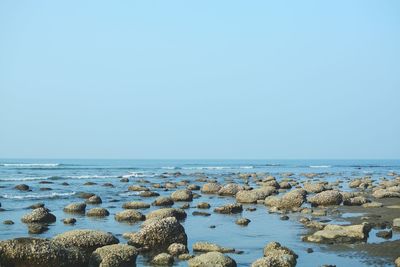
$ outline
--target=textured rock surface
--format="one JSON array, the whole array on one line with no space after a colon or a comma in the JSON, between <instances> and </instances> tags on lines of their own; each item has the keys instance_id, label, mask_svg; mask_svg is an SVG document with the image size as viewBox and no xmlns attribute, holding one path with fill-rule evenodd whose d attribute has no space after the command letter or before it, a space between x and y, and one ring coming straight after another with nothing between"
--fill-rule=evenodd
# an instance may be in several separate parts
<instances>
[{"instance_id":1,"label":"textured rock surface","mask_svg":"<svg viewBox=\"0 0 400 267\"><path fill-rule=\"evenodd\" d=\"M147 220L152 219L161 219L169 217L174 217L178 220L181 220L186 218L187 216L186 212L182 209L174 208L164 208L156 210L155 210L147 214L146 217Z\"/></svg>"},{"instance_id":2,"label":"textured rock surface","mask_svg":"<svg viewBox=\"0 0 400 267\"><path fill-rule=\"evenodd\" d=\"M145 220L145 216L141 213L135 210L125 210L120 212L115 215L115 220L119 221L130 222L134 222L141 221Z\"/></svg>"},{"instance_id":3,"label":"textured rock surface","mask_svg":"<svg viewBox=\"0 0 400 267\"><path fill-rule=\"evenodd\" d=\"M21 218L21 221L24 223L51 223L56 221L56 217L52 214L51 214L47 208L45 208L41 207L43 208L38 208L33 210L29 213L25 215Z\"/></svg>"},{"instance_id":4,"label":"textured rock surface","mask_svg":"<svg viewBox=\"0 0 400 267\"><path fill-rule=\"evenodd\" d=\"M320 243L352 243L360 241L364 241L368 238L368 234L370 230L369 226L365 224L361 224L359 225L342 226L340 225L326 225L322 230L318 231L311 235L305 237L304 240L306 241Z\"/></svg>"},{"instance_id":5,"label":"textured rock surface","mask_svg":"<svg viewBox=\"0 0 400 267\"><path fill-rule=\"evenodd\" d=\"M193 251L200 252L217 252L226 253L233 252L236 250L233 248L229 248L220 246L216 244L207 242L197 242L192 245Z\"/></svg>"},{"instance_id":6,"label":"textured rock surface","mask_svg":"<svg viewBox=\"0 0 400 267\"><path fill-rule=\"evenodd\" d=\"M313 196L308 198L308 203L309 201L312 205L319 206L338 205L340 205L342 201L342 196L339 191L333 190L327 190L329 191L324 191Z\"/></svg>"},{"instance_id":7,"label":"textured rock surface","mask_svg":"<svg viewBox=\"0 0 400 267\"><path fill-rule=\"evenodd\" d=\"M220 267L236 267L237 265L235 261L231 258L219 252L207 252L209 253L202 254L193 258L188 261L188 266L193 267L209 267L213 266Z\"/></svg>"},{"instance_id":8,"label":"textured rock surface","mask_svg":"<svg viewBox=\"0 0 400 267\"><path fill-rule=\"evenodd\" d=\"M90 258L89 267L132 267L136 266L136 259L138 252L135 247L123 244L115 244L113 245L109 245L101 247L95 250L92 254Z\"/></svg>"}]
</instances>

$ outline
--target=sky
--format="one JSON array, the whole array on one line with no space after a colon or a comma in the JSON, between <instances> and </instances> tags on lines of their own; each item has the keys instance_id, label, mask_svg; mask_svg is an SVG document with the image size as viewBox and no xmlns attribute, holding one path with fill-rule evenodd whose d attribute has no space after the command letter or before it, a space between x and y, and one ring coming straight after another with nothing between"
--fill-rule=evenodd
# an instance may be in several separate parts
<instances>
[{"instance_id":1,"label":"sky","mask_svg":"<svg viewBox=\"0 0 400 267\"><path fill-rule=\"evenodd\" d=\"M28 1L2 0L0 4L0 158L104 158L161 159L400 159L400 1L341 0L333 1L238 1L232 0L172 1L102 1L98 0L78 1Z\"/></svg>"}]
</instances>

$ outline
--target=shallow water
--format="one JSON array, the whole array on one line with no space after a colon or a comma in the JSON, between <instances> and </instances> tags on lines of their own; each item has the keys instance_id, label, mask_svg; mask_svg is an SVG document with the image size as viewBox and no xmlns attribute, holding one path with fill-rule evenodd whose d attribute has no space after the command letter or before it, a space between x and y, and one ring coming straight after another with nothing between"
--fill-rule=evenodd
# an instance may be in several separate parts
<instances>
[{"instance_id":1,"label":"shallow water","mask_svg":"<svg viewBox=\"0 0 400 267\"><path fill-rule=\"evenodd\" d=\"M143 179L152 183L163 183L169 181L193 180L193 183L202 184L194 181L196 178L206 176L226 183L230 179L241 182L236 173L267 173L276 176L279 181L284 173L293 172L292 178L302 180L306 179L301 173L321 173L321 180L333 181L340 177L347 179L369 175L376 179L387 175L391 171L400 172L400 161L357 161L307 160L295 161L269 160L265 161L257 160L252 161L246 160L207 161L201 160L182 161L166 160L0 160L0 202L5 211L0 212L1 221L8 219L15 221L14 225L0 224L0 239L7 239L24 236L28 236L26 225L20 222L20 217L31 210L25 209L32 204L42 201L57 217L57 222L51 225L49 230L38 236L47 237L72 229L87 228L104 230L114 233L122 242L126 242L121 235L126 232L137 231L139 224L116 223L113 215L121 210L122 202L139 200L151 203L155 198L141 198L134 192L127 191L128 186L134 184ZM336 254L323 249L321 245L301 242L301 235L307 232L294 218L283 222L278 214L269 214L264 205L244 205L244 209L248 206L257 207L256 211L252 212L244 210L240 215L224 215L213 213L212 209L219 205L234 202L234 198L211 195L204 195L190 203L192 208L186 210L188 218L182 222L188 236L189 248L196 241L208 241L243 251L243 254L229 254L241 266L248 266L255 260L261 257L263 248L268 242L277 241L293 250L299 255L298 266L319 266L323 264L335 264L339 266L367 266L366 258L349 253ZM87 210L93 206L106 207L112 214L108 217L99 219L76 215L65 214L61 209L70 202L83 202L74 195L78 191L90 192L101 196L103 205L88 205ZM191 216L197 203L204 201L209 202L211 206L209 217ZM249 218L252 222L246 227L236 225L235 220L241 216ZM65 226L60 219L73 216L78 220L75 226ZM33 191L21 192L13 188L16 184L27 183ZM163 195L168 195L174 190L152 189ZM381 239L375 237L375 232L371 232L370 242L381 242ZM147 265L146 260L139 256L138 265ZM119 181L121 177L129 177L129 183L123 183ZM51 187L52 191L39 191L40 187ZM181 172L182 176L176 177L170 174L177 171ZM112 183L115 187L111 188L102 186L105 183ZM98 184L87 186L82 184L90 181ZM175 266L186 266L185 262L177 262ZM306 248L313 248L314 253L307 253ZM40 181L49 181L53 184L39 184ZM156 208L152 207L142 212L146 213ZM62 186L62 182L68 182L70 186ZM393 239L399 239L398 233L395 233ZM341 190L347 190L346 182ZM176 203L174 207L179 207L181 203ZM344 213L344 217L354 215ZM164 173L165 179L159 176ZM209 228L213 224L217 228ZM145 185L151 188L151 183Z\"/></svg>"}]
</instances>

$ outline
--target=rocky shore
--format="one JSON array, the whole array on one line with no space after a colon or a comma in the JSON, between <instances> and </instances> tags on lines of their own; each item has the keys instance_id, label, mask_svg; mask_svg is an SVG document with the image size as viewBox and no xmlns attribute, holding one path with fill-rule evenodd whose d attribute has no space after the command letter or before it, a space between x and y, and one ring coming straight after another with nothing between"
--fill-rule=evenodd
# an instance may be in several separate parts
<instances>
[{"instance_id":1,"label":"rocky shore","mask_svg":"<svg viewBox=\"0 0 400 267\"><path fill-rule=\"evenodd\" d=\"M75 194L83 201L66 204L62 210L64 216L57 218L44 202L31 205L19 222L8 219L6 211L13 207L1 206L3 223L8 225L24 224L31 237L21 237L0 241L0 267L54 267L64 266L81 267L94 266L111 267L136 266L137 256L144 257L148 265L159 266L169 266L177 262L184 262L189 266L211 266L232 267L238 265L232 256L247 253L232 247L225 247L212 242L196 242L189 246L190 235L186 232L183 222L190 216L214 216L220 214L227 216L236 216L233 222L243 227L253 224L250 219L238 216L245 210L250 212L257 209L265 209L265 217L272 213L281 215L281 220L293 220L302 225L305 233L298 241L318 245L323 249L335 252L348 250L361 251L390 259L394 266L400 266L400 247L399 240L391 240L394 233L400 231L400 175L392 172L377 180L367 176L354 179L345 177L329 182L324 181L324 174L304 173L301 179L290 173L283 173L278 176L274 176L264 173L237 173L227 176L224 183L198 172L195 180L163 181L164 177L160 176L158 183L152 183L143 179L121 179L101 186L114 187L113 183L119 183L126 187L126 192L137 192L140 200L114 204L119 205L119 211L113 214L106 207L102 207L105 197L89 192L82 192ZM40 234L44 233L60 221L73 228L80 216L103 218L110 216L118 223L126 223L140 226L137 231L126 232L121 237L109 232L92 229L78 229L66 231L49 238L41 238ZM299 259L298 253L286 245L266 238L263 252L250 265L254 267L289 267L296 266ZM14 187L16 191L29 192L31 184L20 184ZM211 197L227 200L224 205L216 205L210 201ZM381 243L369 243L372 234L386 241ZM357 215L344 218L340 215L352 213ZM174 172L173 177L180 177L182 173ZM335 266L335 262L327 262L328 266ZM157 207L153 210L145 211L151 207ZM51 183L45 187L51 189Z\"/></svg>"}]
</instances>

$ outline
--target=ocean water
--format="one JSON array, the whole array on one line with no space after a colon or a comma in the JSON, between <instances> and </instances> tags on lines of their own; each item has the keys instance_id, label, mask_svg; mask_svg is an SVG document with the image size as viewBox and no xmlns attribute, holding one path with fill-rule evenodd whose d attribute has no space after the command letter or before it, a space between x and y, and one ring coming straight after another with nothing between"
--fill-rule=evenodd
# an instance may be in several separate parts
<instances>
[{"instance_id":1,"label":"ocean water","mask_svg":"<svg viewBox=\"0 0 400 267\"><path fill-rule=\"evenodd\" d=\"M141 183L143 179L149 182L146 186L151 187L151 183L176 182L182 180L190 180L201 186L203 183L195 182L196 178L205 176L225 182L230 179L241 182L237 173L263 173L273 175L280 181L283 173L293 173L292 178L305 181L304 173L322 173L321 180L334 181L338 178L349 179L368 175L376 179L387 177L389 172L400 172L400 160L394 160L69 160L2 159L0 163L0 203L4 211L0 212L0 221L8 219L15 221L14 225L0 224L0 240L29 236L26 225L19 221L22 216L30 211L27 207L35 203L42 202L57 216L57 222L51 224L48 231L38 236L43 237L50 237L69 230L90 228L113 232L123 243L122 233L137 231L140 224L131 224L119 223L114 220L114 214L122 210L121 206L123 202L139 200L151 203L155 198L140 198L136 192L126 191L129 185ZM281 221L278 214L269 214L263 205L243 205L256 207L257 211L251 212L244 210L242 214L224 215L213 213L212 209L216 206L234 202L234 198L211 195L204 195L191 203L191 208L187 210L188 218L182 222L188 236L189 250L194 242L207 241L241 250L243 254L229 254L241 266L248 266L256 259L262 257L262 249L268 242L277 241L295 251L299 256L297 266L319 266L323 264L335 264L339 266L363 266L368 265L369 256L330 252L319 245L301 242L301 236L307 232L296 220ZM100 205L88 205L87 209L96 206L106 207L110 212L110 216L105 218L91 218L80 215L65 214L61 209L71 202L83 202L75 194L82 191L94 193L100 196L104 202ZM209 202L212 206L209 211L212 215L208 217L191 216L197 203L204 201ZM242 216L250 219L251 223L246 227L236 225L235 220ZM72 216L78 220L75 226L65 226L60 220ZM14 186L22 183L28 184L32 189L28 192L17 191ZM138 257L138 266L148 266L147 259ZM161 195L168 195L172 192L154 188ZM129 178L129 183L119 182L122 177ZM186 262L176 262L174 266L186 266ZM112 183L114 187L103 187L103 183ZM314 248L314 253L306 253L306 248ZM51 191L41 191L41 187L50 187ZM178 177L172 175L175 171L183 174ZM93 182L97 185L83 185L87 182ZM52 184L41 184L40 181L48 181ZM146 213L156 208L151 208L142 212ZM61 185L66 181L70 186ZM342 190L347 190L345 182ZM217 226L213 230L210 225ZM181 205L177 202L176 207Z\"/></svg>"}]
</instances>

